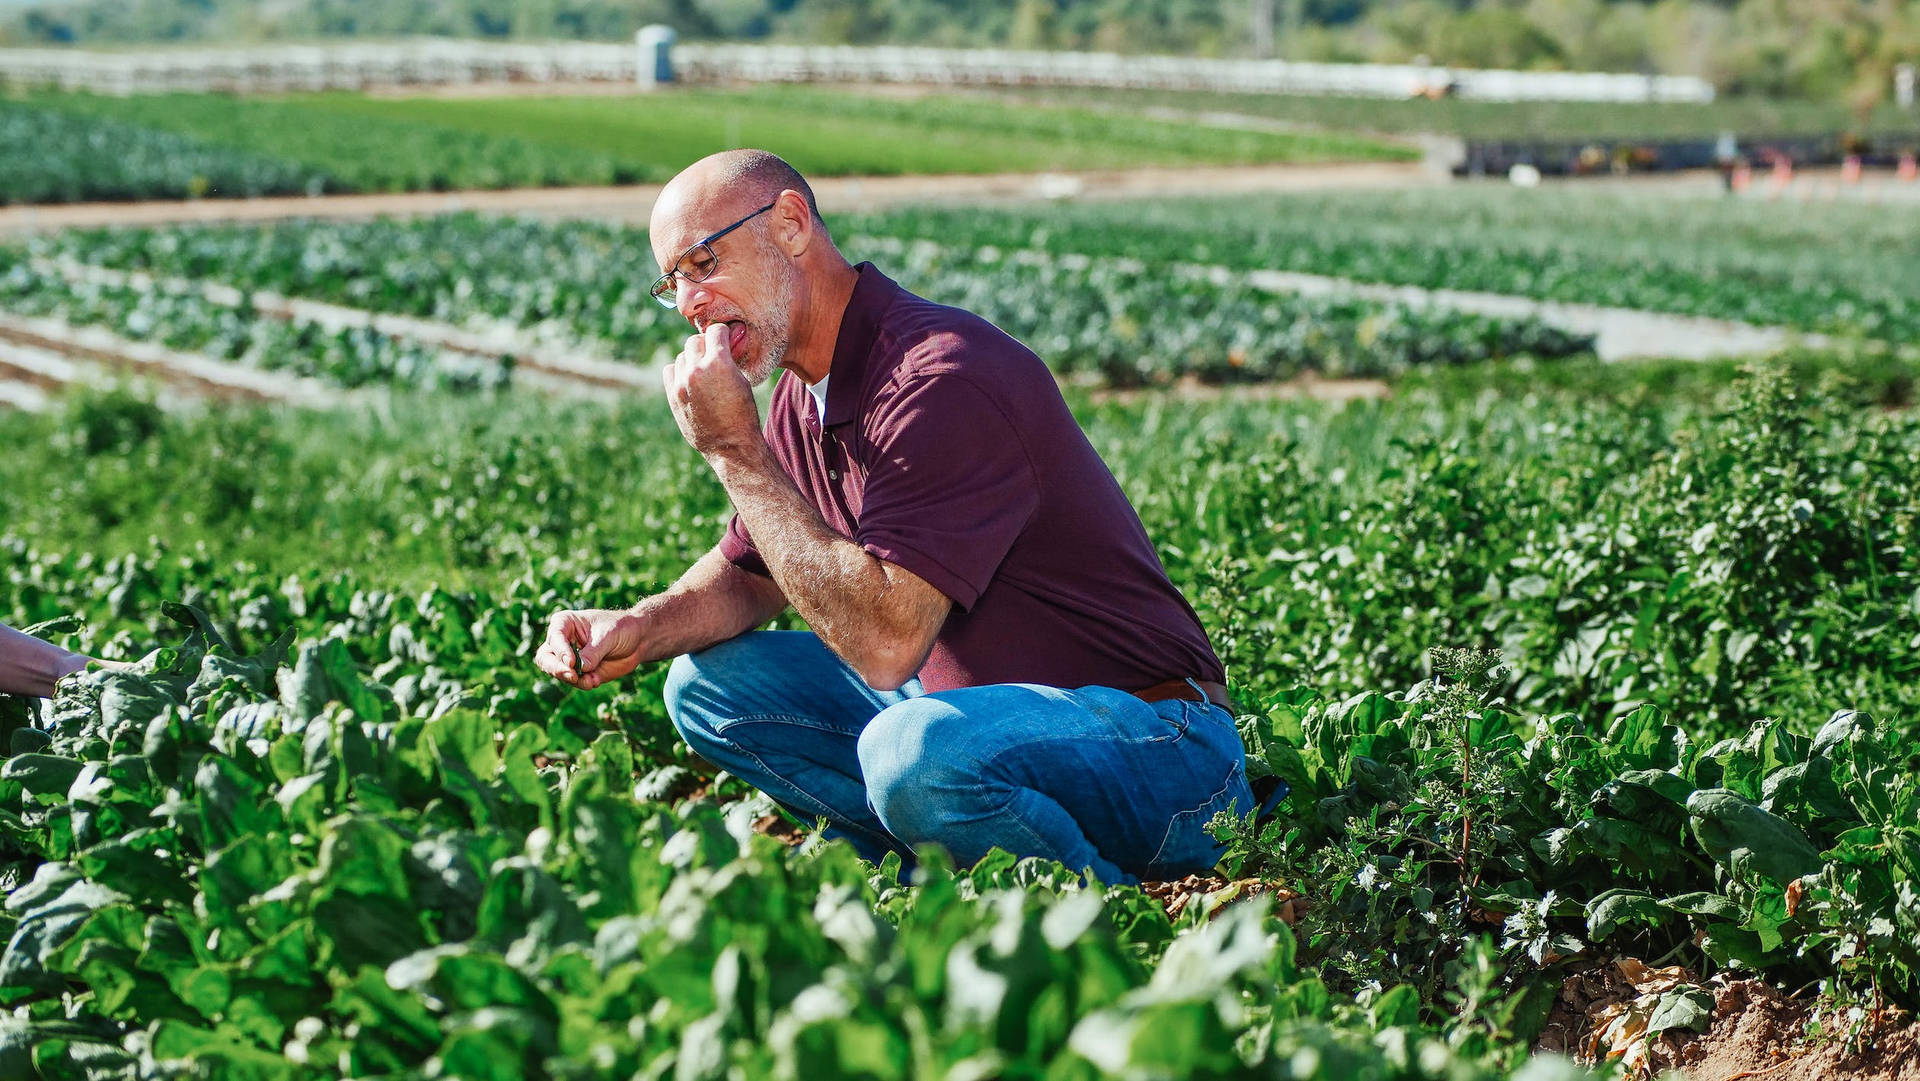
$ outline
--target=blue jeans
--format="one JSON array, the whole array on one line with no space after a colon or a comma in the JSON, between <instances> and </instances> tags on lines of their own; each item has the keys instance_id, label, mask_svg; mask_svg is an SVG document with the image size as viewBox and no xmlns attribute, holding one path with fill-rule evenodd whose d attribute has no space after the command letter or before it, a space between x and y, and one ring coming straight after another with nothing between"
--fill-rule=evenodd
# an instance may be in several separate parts
<instances>
[{"instance_id":1,"label":"blue jeans","mask_svg":"<svg viewBox=\"0 0 1920 1081\"><path fill-rule=\"evenodd\" d=\"M1149 704L1124 691L1098 686L1070 689L1006 683L925 694L917 679L892 692L875 691L809 631L760 631L675 659L665 685L666 706L676 728L696 753L759 788L803 821L826 818L830 834L847 837L864 857L877 862L890 849L911 857L913 846L935 842L967 866L996 846L1019 856L1043 856L1112 884L1209 871L1221 851L1204 826L1221 809L1251 810L1242 741L1227 710L1206 701L1170 700Z\"/></svg>"}]
</instances>

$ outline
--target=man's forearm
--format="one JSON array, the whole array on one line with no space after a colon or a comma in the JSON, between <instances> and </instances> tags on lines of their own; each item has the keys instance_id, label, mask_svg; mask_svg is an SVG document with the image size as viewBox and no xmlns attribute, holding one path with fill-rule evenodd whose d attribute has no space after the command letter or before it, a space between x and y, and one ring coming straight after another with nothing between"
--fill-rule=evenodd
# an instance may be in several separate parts
<instances>
[{"instance_id":1,"label":"man's forearm","mask_svg":"<svg viewBox=\"0 0 1920 1081\"><path fill-rule=\"evenodd\" d=\"M48 697L53 695L57 681L62 676L85 667L89 658L12 629L0 625L0 693L18 694Z\"/></svg>"},{"instance_id":2,"label":"man's forearm","mask_svg":"<svg viewBox=\"0 0 1920 1081\"><path fill-rule=\"evenodd\" d=\"M872 680L873 674L864 667L915 669L922 658L894 658L888 654L915 639L914 628L894 625L897 606L887 602L896 583L883 562L832 529L786 475L763 442L749 452L709 459L766 564L789 601L823 642Z\"/></svg>"},{"instance_id":3,"label":"man's forearm","mask_svg":"<svg viewBox=\"0 0 1920 1081\"><path fill-rule=\"evenodd\" d=\"M640 602L630 610L640 618L643 638L640 654L643 662L670 658L685 653L697 652L762 625L780 613L788 604L776 585L732 565L717 551L710 551L685 572L668 590Z\"/></svg>"}]
</instances>

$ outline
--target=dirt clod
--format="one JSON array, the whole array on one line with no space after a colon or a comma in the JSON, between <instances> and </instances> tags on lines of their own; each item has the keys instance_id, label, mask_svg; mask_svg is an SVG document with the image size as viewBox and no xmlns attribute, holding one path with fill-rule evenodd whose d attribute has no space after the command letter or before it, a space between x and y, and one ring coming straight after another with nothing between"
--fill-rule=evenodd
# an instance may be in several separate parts
<instances>
[{"instance_id":1,"label":"dirt clod","mask_svg":"<svg viewBox=\"0 0 1920 1081\"><path fill-rule=\"evenodd\" d=\"M1307 908L1307 901L1296 892L1280 884L1251 878L1230 881L1220 876L1189 875L1182 879L1142 883L1141 890L1164 905L1170 919L1178 919L1187 908L1196 903L1209 907L1209 916L1228 904L1265 894L1272 895L1271 911L1289 925L1294 925Z\"/></svg>"}]
</instances>

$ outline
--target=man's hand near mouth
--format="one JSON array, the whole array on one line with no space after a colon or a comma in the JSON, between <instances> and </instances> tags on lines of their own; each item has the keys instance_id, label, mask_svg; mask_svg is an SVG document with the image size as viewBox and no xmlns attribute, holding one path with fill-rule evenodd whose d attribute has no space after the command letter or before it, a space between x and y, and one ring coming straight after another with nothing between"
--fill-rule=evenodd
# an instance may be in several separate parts
<instances>
[{"instance_id":1,"label":"man's hand near mouth","mask_svg":"<svg viewBox=\"0 0 1920 1081\"><path fill-rule=\"evenodd\" d=\"M726 331L726 345L730 356L738 356L745 342L747 328L746 323L732 320L719 320L696 323L696 330L699 335L705 335L707 331L715 327L723 327Z\"/></svg>"},{"instance_id":2,"label":"man's hand near mouth","mask_svg":"<svg viewBox=\"0 0 1920 1081\"><path fill-rule=\"evenodd\" d=\"M734 359L734 347L745 339L744 325L728 322L706 323L703 332L689 337L681 354L662 371L666 395L684 439L707 459L738 457L765 450L757 407L748 380Z\"/></svg>"}]
</instances>

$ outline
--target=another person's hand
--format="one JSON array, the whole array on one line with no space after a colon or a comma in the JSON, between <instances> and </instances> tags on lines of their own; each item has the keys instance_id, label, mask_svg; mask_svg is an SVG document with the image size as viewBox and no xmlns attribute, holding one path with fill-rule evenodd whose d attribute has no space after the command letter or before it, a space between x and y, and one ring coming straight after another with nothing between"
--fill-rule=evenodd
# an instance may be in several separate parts
<instances>
[{"instance_id":1,"label":"another person's hand","mask_svg":"<svg viewBox=\"0 0 1920 1081\"><path fill-rule=\"evenodd\" d=\"M547 637L535 654L536 667L564 683L583 689L591 689L631 673L641 661L641 619L629 610L575 610L561 612L551 617Z\"/></svg>"},{"instance_id":2,"label":"another person's hand","mask_svg":"<svg viewBox=\"0 0 1920 1081\"><path fill-rule=\"evenodd\" d=\"M0 624L0 693L46 697L54 696L57 682L66 675L85 668L94 658L68 650Z\"/></svg>"}]
</instances>

